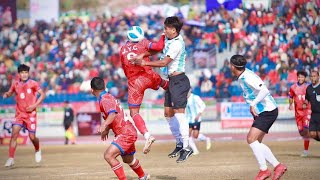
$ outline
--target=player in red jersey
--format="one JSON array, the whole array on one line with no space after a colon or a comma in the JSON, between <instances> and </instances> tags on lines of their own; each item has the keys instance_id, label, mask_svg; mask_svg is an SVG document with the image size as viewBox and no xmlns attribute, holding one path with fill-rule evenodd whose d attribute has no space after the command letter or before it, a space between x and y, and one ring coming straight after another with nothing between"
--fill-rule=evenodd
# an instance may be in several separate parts
<instances>
[{"instance_id":1,"label":"player in red jersey","mask_svg":"<svg viewBox=\"0 0 320 180\"><path fill-rule=\"evenodd\" d=\"M162 79L160 75L153 71L152 67L144 67L132 64L130 60L140 54L147 52L157 52L163 50L165 37L163 34L158 42L152 42L146 39L145 38L138 42L127 41L126 44L121 47L120 52L120 57L123 69L128 80L128 104L131 116L136 126L140 133L144 135L146 142L143 151L145 154L149 152L152 144L156 139L151 135L146 127L145 123L143 119L139 113L140 108L144 95L144 91L149 88L154 90L158 90L160 86L161 87L166 90L168 86L168 82ZM144 60L146 61L150 61L149 57L145 57Z\"/></svg>"},{"instance_id":2,"label":"player in red jersey","mask_svg":"<svg viewBox=\"0 0 320 180\"><path fill-rule=\"evenodd\" d=\"M127 180L122 164L116 159L120 155L121 155L123 162L128 164L132 169L139 177L139 180L145 180L150 178L150 176L144 172L139 162L139 160L134 157L135 149L135 143L137 139L137 132L135 128L131 123L125 116L122 108L117 100L110 94L105 91L105 84L103 79L99 77L96 77L91 80L91 91L93 95L99 98L99 105L104 121L101 125L100 129L98 130L101 135L101 140L105 141L111 128L115 135L114 140L105 152L104 155L105 160L108 162L114 172L120 180Z\"/></svg>"},{"instance_id":3,"label":"player in red jersey","mask_svg":"<svg viewBox=\"0 0 320 180\"><path fill-rule=\"evenodd\" d=\"M304 139L304 150L302 154L300 155L303 157L307 157L308 153L309 143L309 125L311 113L311 110L310 103L307 108L304 109L303 106L305 99L306 90L309 84L307 82L306 84L306 79L307 73L303 71L298 71L297 73L298 81L295 85L294 83L290 88L289 95L289 109L293 111L293 102L294 104L295 112L295 116L298 129L298 130L300 134Z\"/></svg>"},{"instance_id":4,"label":"player in red jersey","mask_svg":"<svg viewBox=\"0 0 320 180\"><path fill-rule=\"evenodd\" d=\"M36 118L36 109L39 104L44 100L45 96L44 92L36 81L29 79L29 70L30 68L26 65L23 64L18 67L18 71L20 80L12 83L11 87L8 92L4 93L3 98L11 97L14 93L16 96L16 110L15 121L12 126L12 136L10 141L9 150L9 158L4 166L9 167L14 165L14 158L15 152L17 145L17 138L22 127L26 127L29 132L29 137L35 148L35 160L38 164L41 160L41 152L39 143L39 139L36 136L37 119ZM37 98L37 93L39 93L41 97Z\"/></svg>"}]
</instances>

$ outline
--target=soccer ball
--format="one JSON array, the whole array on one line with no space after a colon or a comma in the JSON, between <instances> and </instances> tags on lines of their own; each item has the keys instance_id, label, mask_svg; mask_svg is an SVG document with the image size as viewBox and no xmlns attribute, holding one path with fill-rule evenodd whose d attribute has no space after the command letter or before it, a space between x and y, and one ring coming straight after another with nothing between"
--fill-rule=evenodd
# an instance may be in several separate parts
<instances>
[{"instance_id":1,"label":"soccer ball","mask_svg":"<svg viewBox=\"0 0 320 180\"><path fill-rule=\"evenodd\" d=\"M144 37L144 32L141 27L137 26L132 26L132 28L131 26L127 32L127 35L128 39L132 42L137 42L141 41Z\"/></svg>"}]
</instances>

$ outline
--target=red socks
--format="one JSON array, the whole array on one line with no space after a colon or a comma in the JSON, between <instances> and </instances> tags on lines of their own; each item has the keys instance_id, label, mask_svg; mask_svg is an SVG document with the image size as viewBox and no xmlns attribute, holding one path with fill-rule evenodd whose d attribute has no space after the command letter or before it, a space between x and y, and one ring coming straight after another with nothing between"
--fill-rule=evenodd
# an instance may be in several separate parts
<instances>
[{"instance_id":1,"label":"red socks","mask_svg":"<svg viewBox=\"0 0 320 180\"><path fill-rule=\"evenodd\" d=\"M138 159L134 159L132 163L134 164L130 165L130 166L132 169L138 176L140 178L144 177L145 174L140 164Z\"/></svg>"},{"instance_id":2,"label":"red socks","mask_svg":"<svg viewBox=\"0 0 320 180\"><path fill-rule=\"evenodd\" d=\"M145 123L143 119L139 113L138 113L136 114L132 117L132 118L135 124L135 125L141 134L143 135L147 132L149 131L147 129Z\"/></svg>"},{"instance_id":3,"label":"red socks","mask_svg":"<svg viewBox=\"0 0 320 180\"><path fill-rule=\"evenodd\" d=\"M14 158L16 148L14 147L9 146L9 158Z\"/></svg>"},{"instance_id":4,"label":"red socks","mask_svg":"<svg viewBox=\"0 0 320 180\"><path fill-rule=\"evenodd\" d=\"M310 141L305 139L304 142L304 150L306 150L307 151L309 147L309 143Z\"/></svg>"},{"instance_id":5,"label":"red socks","mask_svg":"<svg viewBox=\"0 0 320 180\"><path fill-rule=\"evenodd\" d=\"M125 175L123 167L121 163L118 164L112 167L112 169L118 178L120 180L127 180L126 176Z\"/></svg>"}]
</instances>

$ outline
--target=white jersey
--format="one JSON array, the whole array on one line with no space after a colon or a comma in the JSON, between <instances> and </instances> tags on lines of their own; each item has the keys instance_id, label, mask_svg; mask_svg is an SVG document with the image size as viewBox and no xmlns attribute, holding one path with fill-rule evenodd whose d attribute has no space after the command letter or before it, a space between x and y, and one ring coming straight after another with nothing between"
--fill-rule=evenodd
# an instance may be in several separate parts
<instances>
[{"instance_id":1,"label":"white jersey","mask_svg":"<svg viewBox=\"0 0 320 180\"><path fill-rule=\"evenodd\" d=\"M244 69L246 70L239 76L238 81L240 85L243 90L243 96L247 103L250 104L257 96L261 88L265 85L261 78L252 71L248 69ZM262 100L255 105L255 109L258 114L265 111L271 111L277 108L277 105L273 97L272 97L269 92L268 95Z\"/></svg>"},{"instance_id":2,"label":"white jersey","mask_svg":"<svg viewBox=\"0 0 320 180\"><path fill-rule=\"evenodd\" d=\"M170 40L166 38L165 42L165 46L163 50L163 54L160 59L165 59L163 58L169 56L172 60L168 65L168 66L163 68L162 71L163 71L165 75L170 75L174 72L185 72L185 65L186 53L185 44L182 36L180 35L175 38L171 39Z\"/></svg>"},{"instance_id":3,"label":"white jersey","mask_svg":"<svg viewBox=\"0 0 320 180\"><path fill-rule=\"evenodd\" d=\"M194 123L195 121L195 119L198 114L203 112L206 106L204 102L202 100L198 95L195 95L191 93L191 94L188 99L186 109L186 116L189 123ZM201 121L201 117L197 120L200 121Z\"/></svg>"}]
</instances>

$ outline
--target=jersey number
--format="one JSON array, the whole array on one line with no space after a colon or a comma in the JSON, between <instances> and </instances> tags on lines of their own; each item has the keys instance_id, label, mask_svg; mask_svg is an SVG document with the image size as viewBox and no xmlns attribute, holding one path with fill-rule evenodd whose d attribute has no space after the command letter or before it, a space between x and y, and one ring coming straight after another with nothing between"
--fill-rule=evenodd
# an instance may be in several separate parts
<instances>
[{"instance_id":1,"label":"jersey number","mask_svg":"<svg viewBox=\"0 0 320 180\"><path fill-rule=\"evenodd\" d=\"M305 95L298 95L298 99L301 100L305 100Z\"/></svg>"},{"instance_id":2,"label":"jersey number","mask_svg":"<svg viewBox=\"0 0 320 180\"><path fill-rule=\"evenodd\" d=\"M127 60L130 60L137 56L138 55L132 52L131 52L127 54Z\"/></svg>"}]
</instances>

